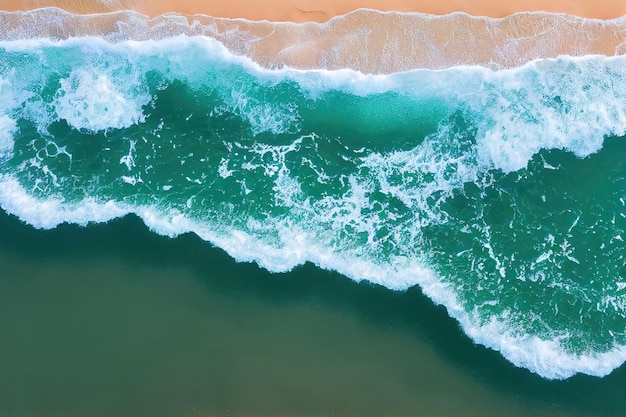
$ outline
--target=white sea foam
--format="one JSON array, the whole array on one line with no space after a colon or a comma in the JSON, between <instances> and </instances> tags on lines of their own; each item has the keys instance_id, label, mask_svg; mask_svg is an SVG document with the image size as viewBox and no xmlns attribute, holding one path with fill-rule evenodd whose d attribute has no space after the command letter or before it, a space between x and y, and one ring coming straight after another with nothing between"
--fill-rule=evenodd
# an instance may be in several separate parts
<instances>
[{"instance_id":1,"label":"white sea foam","mask_svg":"<svg viewBox=\"0 0 626 417\"><path fill-rule=\"evenodd\" d=\"M24 53L24 67L15 68L5 73L4 87L0 82L0 92L4 108L10 103L12 108L23 107L22 115L36 123L39 133L45 133L51 123L57 120L65 120L69 126L79 130L94 133L111 129L125 128L141 122L145 119L143 109L151 100L141 67L134 67L126 54L132 55L132 42L117 50L118 54L105 54L114 50L115 46L96 38L84 38L61 41L53 41L49 39L30 39L0 42L0 49L10 53ZM78 48L84 51L88 58L74 67L68 75L59 80L60 85L51 103L42 97L41 87L45 86L47 73L45 69L54 64L49 62L49 58L42 52L44 48L60 49L65 48Z\"/></svg>"},{"instance_id":2,"label":"white sea foam","mask_svg":"<svg viewBox=\"0 0 626 417\"><path fill-rule=\"evenodd\" d=\"M131 40L163 39L178 34L193 36L207 36L221 41L234 53L255 58L265 66L277 68L292 64L306 68L359 68L368 72L381 73L418 68L446 68L462 64L481 64L495 69L520 65L535 58L555 56L565 50L578 56L599 51L618 54L624 51L623 33L624 18L610 20L588 19L562 14L532 12L515 14L499 19L455 13L446 15L431 15L416 13L388 13L361 9L343 16L338 16L323 24L310 23L299 25L288 22L253 22L242 19L233 20L207 17L190 18L171 13L151 19L133 11L119 12L108 17L96 15L75 15L53 7L20 13L0 12L0 39L18 39L48 37L69 38L96 34L112 42ZM448 36L442 37L449 27L458 28ZM468 45L472 45L472 53L463 53Z\"/></svg>"},{"instance_id":3,"label":"white sea foam","mask_svg":"<svg viewBox=\"0 0 626 417\"><path fill-rule=\"evenodd\" d=\"M557 339L543 340L531 335L517 334L508 328L504 319L494 318L486 324L476 324L475 317L467 313L460 304L453 290L419 260L404 258L390 259L382 264L370 261L361 257L337 252L332 248L320 244L310 232L280 223L265 226L280 231L282 245L278 246L257 236L235 229L216 231L210 225L197 223L179 212L163 213L155 207L145 206L130 206L114 201L98 201L92 198L77 203L67 204L58 199L39 200L33 197L11 176L0 175L0 203L6 211L18 215L21 219L38 228L52 228L64 222L86 225L92 222L103 222L132 213L138 215L150 229L160 234L173 237L186 232L194 232L203 239L225 250L238 261L254 262L271 271L283 272L309 261L325 269L337 271L357 281L366 280L395 289L404 289L417 284L434 302L445 305L449 314L460 322L465 332L476 342L499 351L515 365L526 368L546 378L563 379L580 372L596 376L604 376L626 361L626 346L617 345L607 352L575 355L564 352Z\"/></svg>"},{"instance_id":4,"label":"white sea foam","mask_svg":"<svg viewBox=\"0 0 626 417\"><path fill-rule=\"evenodd\" d=\"M145 78L145 72L156 70L169 81L176 79L181 80L191 87L206 86L215 87L220 80L206 75L205 67L198 62L203 61L215 63L224 62L238 65L245 70L272 83L283 78L282 72L274 72L265 70L247 58L233 55L220 43L210 38L179 36L158 41L150 40L141 42L129 41L112 44L100 38L74 38L58 41L47 39L29 39L10 41L0 41L0 50L34 56L44 65L48 65L45 57L39 52L44 48L76 48L82 50L89 58L73 69L68 76L60 80L60 86L52 103L32 99L32 93L18 97L17 90L27 89L40 80L42 74L12 73L10 78L19 85L11 91L13 100L19 99L32 119L36 121L40 132L45 132L53 119L49 111L50 105L55 109L56 119L65 120L69 125L79 130L95 133L101 131L124 128L143 122L146 118L142 109L152 101ZM223 78L224 85L219 89L223 94L225 108L215 108L216 112L231 111L248 121L254 134L269 132L276 134L296 131L299 119L296 107L290 103L282 105L271 104L242 90L239 81ZM145 66L140 63L141 58L164 55L168 57Z\"/></svg>"},{"instance_id":5,"label":"white sea foam","mask_svg":"<svg viewBox=\"0 0 626 417\"><path fill-rule=\"evenodd\" d=\"M478 67L458 67L440 71L419 70L389 75L366 75L350 70L329 71L321 70L305 71L286 68L275 70L264 69L246 57L234 55L218 42L210 38L179 36L158 41L109 43L97 38L73 39L63 41L35 40L0 42L1 49L26 51L53 45L117 51L123 55L151 56L166 53L171 55L165 68L160 68L164 74L183 79L191 85L202 82L202 71L181 62L181 50L197 48L204 59L233 63L242 67L270 85L286 78L296 81L302 90L314 99L326 91L337 90L361 96L392 91L415 96L422 100L435 97L451 109L465 105L476 122L479 160L486 169L495 168L510 172L523 168L540 149L566 149L581 157L599 151L606 135L622 135L626 129L626 58L597 56L577 58L566 57L535 61L516 69L493 71ZM55 102L58 116L76 128L94 131L131 126L143 120L142 108L151 101L139 68L107 68L89 66L75 69L69 77L61 81L62 87ZM281 133L292 130L298 121L297 108L275 108L232 88L228 106L248 119L255 133L264 132Z\"/></svg>"},{"instance_id":6,"label":"white sea foam","mask_svg":"<svg viewBox=\"0 0 626 417\"><path fill-rule=\"evenodd\" d=\"M340 90L350 94L364 96L394 91L421 99L437 98L451 110L463 107L477 129L477 157L482 170L494 168L507 172L513 172L525 167L533 156L543 149L565 149L582 158L601 150L605 136L623 136L626 129L626 57L589 56L576 58L563 56L558 58L533 61L519 68L495 71L479 67L457 67L439 71L421 70L385 75L366 75L351 70L329 71L306 71L284 70L284 76L296 80L307 95L316 99L329 90Z\"/></svg>"},{"instance_id":7,"label":"white sea foam","mask_svg":"<svg viewBox=\"0 0 626 417\"><path fill-rule=\"evenodd\" d=\"M9 116L17 105L17 101L13 92L12 87L9 81L0 76L0 160L5 158L9 159L12 155L14 143L14 136L18 130L16 121Z\"/></svg>"},{"instance_id":8,"label":"white sea foam","mask_svg":"<svg viewBox=\"0 0 626 417\"><path fill-rule=\"evenodd\" d=\"M257 135L264 132L270 132L274 134L279 134L297 131L297 124L298 120L297 109L295 105L288 104L282 106L260 101L261 100L248 96L244 91L231 90L230 95L226 98L227 102L225 110L234 112L244 119L248 121L252 129L253 135Z\"/></svg>"},{"instance_id":9,"label":"white sea foam","mask_svg":"<svg viewBox=\"0 0 626 417\"><path fill-rule=\"evenodd\" d=\"M366 180L346 175L347 191L338 197L328 197L316 202L307 201L286 167L285 154L296 151L300 141L284 147L255 147L257 153L273 161L266 174L275 178L276 203L289 208L301 216L297 219L267 219L263 224L249 220L246 229L195 221L183 212L154 206L134 206L116 201L102 201L94 197L72 204L60 198L36 199L9 174L0 174L0 206L37 228L52 228L64 222L86 225L92 222L104 222L134 212L154 231L168 237L191 231L222 249L239 261L253 261L273 272L287 271L308 261L326 269L335 270L357 281L364 279L397 290L419 285L427 296L446 307L473 340L501 352L510 361L548 378L566 378L578 372L602 376L626 361L626 347L617 345L607 352L573 355L565 352L556 338L547 340L514 331L503 316L481 324L475 312L466 312L454 291L414 251L380 259L370 256L378 228L383 222L368 196L377 186L382 193L394 196L416 213L412 230L392 231L392 238L408 247L419 238L419 227L446 220L431 197L442 199L466 183L476 182L480 173L494 168L507 172L521 170L540 149L565 149L582 158L601 149L605 135L622 134L626 131L626 58L564 58L535 62L518 69L496 72L478 68L456 68L444 72L422 71L384 76L366 76L353 71L325 71L265 70L245 58L232 56L214 40L181 37L162 41L128 42L112 45L97 40L39 41L19 41L9 46L15 50L64 45L84 45L146 56L164 53L168 62L159 69L173 77L197 83L198 70L178 63L181 48L200 46L213 59L237 63L269 83L289 77L313 98L334 89L361 96L392 91L419 96L439 96L453 111L456 105L477 128L476 146L459 149L456 154L445 153L443 140L458 140L444 125L413 149L368 155L361 160L361 167L370 169L373 175ZM91 64L75 69L63 80L53 103L57 115L76 129L94 132L127 127L143 121L143 107L151 101L143 76L132 66L97 67ZM234 105L258 132L282 133L295 122L289 113L282 114L249 99L235 96ZM321 237L328 224L339 230L347 225L367 235L367 245L341 246ZM13 118L3 114L0 118L0 152L10 152L18 128ZM130 142L129 153L120 160L129 170L134 167L134 142ZM421 173L432 179L414 187L412 173ZM227 178L236 172L226 164L218 172ZM137 184L137 177L123 176L125 183ZM23 105L30 97L23 95L13 101ZM1 110L6 114L16 106ZM401 182L388 180L400 176Z\"/></svg>"},{"instance_id":10,"label":"white sea foam","mask_svg":"<svg viewBox=\"0 0 626 417\"><path fill-rule=\"evenodd\" d=\"M542 149L564 149L572 152L579 157L584 157L601 150L605 136L622 136L626 131L626 59L622 57L610 58L594 56L579 58L561 57L557 59L536 61L517 69L494 72L485 72L485 82L487 87L479 100L469 100L474 112L485 116L486 123L478 125L479 156L484 163L507 172L515 171L526 166L531 157Z\"/></svg>"},{"instance_id":11,"label":"white sea foam","mask_svg":"<svg viewBox=\"0 0 626 417\"><path fill-rule=\"evenodd\" d=\"M17 131L17 126L16 122L12 119L5 115L0 115L0 159L6 158L10 158L12 155L14 143L14 136Z\"/></svg>"},{"instance_id":12,"label":"white sea foam","mask_svg":"<svg viewBox=\"0 0 626 417\"><path fill-rule=\"evenodd\" d=\"M56 97L54 105L59 118L66 120L69 125L77 129L92 132L124 128L143 122L145 117L141 108L150 102L151 98L143 81L141 75L127 74L120 76L98 67L91 67L74 69L68 78L60 81L61 85Z\"/></svg>"}]
</instances>

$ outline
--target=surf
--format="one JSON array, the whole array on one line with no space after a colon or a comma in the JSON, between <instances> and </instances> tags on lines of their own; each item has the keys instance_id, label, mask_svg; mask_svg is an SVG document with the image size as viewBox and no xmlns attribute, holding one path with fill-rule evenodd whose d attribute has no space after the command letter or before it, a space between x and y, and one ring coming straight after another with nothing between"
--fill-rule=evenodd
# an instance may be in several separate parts
<instances>
[{"instance_id":1,"label":"surf","mask_svg":"<svg viewBox=\"0 0 626 417\"><path fill-rule=\"evenodd\" d=\"M352 70L267 69L209 37L174 36L158 40L108 42L95 36L63 40L33 39L0 42L0 206L35 227L49 229L66 222L87 225L134 213L155 233L173 237L190 231L242 262L254 262L273 272L285 272L308 262L358 281L365 280L398 291L417 285L436 303L443 304L472 340L501 352L509 361L547 378L566 378L580 372L603 377L626 361L626 278L623 271L623 241L626 229L624 158L626 75L624 57L586 56L538 60L514 69L493 70L478 66L458 66L443 70L419 70L374 75Z\"/></svg>"}]
</instances>

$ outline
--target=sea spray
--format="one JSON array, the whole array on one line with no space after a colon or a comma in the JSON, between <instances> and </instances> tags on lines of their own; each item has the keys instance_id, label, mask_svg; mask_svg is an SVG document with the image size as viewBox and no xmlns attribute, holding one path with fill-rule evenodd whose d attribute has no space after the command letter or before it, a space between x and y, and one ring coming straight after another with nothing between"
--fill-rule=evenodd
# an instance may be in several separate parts
<instances>
[{"instance_id":1,"label":"sea spray","mask_svg":"<svg viewBox=\"0 0 626 417\"><path fill-rule=\"evenodd\" d=\"M566 378L578 372L602 376L626 361L626 269L623 262L626 233L626 196L625 143L626 63L623 57L588 57L535 61L517 69L494 71L479 67L457 67L442 71L418 70L387 75L366 75L349 70L329 71L267 70L227 50L213 39L183 36L158 40L109 43L99 39L0 41L0 206L36 227L51 228L66 221L85 225L135 213L156 233L172 236L191 231L242 261L253 261L271 271L286 271L307 262L397 290L417 285L435 302L443 304L473 340L500 351L507 359L547 378Z\"/></svg>"}]
</instances>

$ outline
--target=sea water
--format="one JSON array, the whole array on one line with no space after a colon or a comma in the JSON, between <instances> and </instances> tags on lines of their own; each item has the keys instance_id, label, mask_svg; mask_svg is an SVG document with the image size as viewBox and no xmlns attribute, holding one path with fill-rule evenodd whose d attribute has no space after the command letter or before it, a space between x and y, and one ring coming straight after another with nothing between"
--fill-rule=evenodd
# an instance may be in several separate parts
<instances>
[{"instance_id":1,"label":"sea water","mask_svg":"<svg viewBox=\"0 0 626 417\"><path fill-rule=\"evenodd\" d=\"M173 237L190 231L242 262L254 262L272 272L284 272L308 262L358 281L365 280L397 291L417 286L435 303L443 305L473 341L499 351L509 362L550 379L564 379L579 372L602 377L626 361L626 140L626 57L587 56L537 60L515 69L494 70L469 66L378 75L351 71L263 69L245 57L233 55L213 38L180 36L160 40L108 42L99 38L37 39L0 42L0 207L36 228L50 229L67 222L87 226L134 213L155 233Z\"/></svg>"}]
</instances>

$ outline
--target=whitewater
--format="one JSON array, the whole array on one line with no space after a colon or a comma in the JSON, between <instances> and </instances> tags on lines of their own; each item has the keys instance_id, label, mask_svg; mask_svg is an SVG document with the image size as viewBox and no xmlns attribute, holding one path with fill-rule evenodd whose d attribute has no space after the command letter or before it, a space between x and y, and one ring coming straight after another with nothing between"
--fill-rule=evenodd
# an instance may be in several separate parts
<instances>
[{"instance_id":1,"label":"whitewater","mask_svg":"<svg viewBox=\"0 0 626 417\"><path fill-rule=\"evenodd\" d=\"M49 229L66 222L85 226L135 213L153 232L172 237L191 231L241 262L254 262L271 271L284 272L308 262L358 281L364 280L398 291L417 285L433 302L441 304L475 342L496 350L514 364L551 379L565 379L579 372L603 377L626 361L626 273L624 242L626 235L626 57L586 56L536 60L517 68L494 70L479 66L457 66L442 70L422 69L374 76L351 70L267 69L225 48L219 41L201 36L180 36L154 40L109 42L97 37L0 41L0 207L36 228Z\"/></svg>"}]
</instances>

